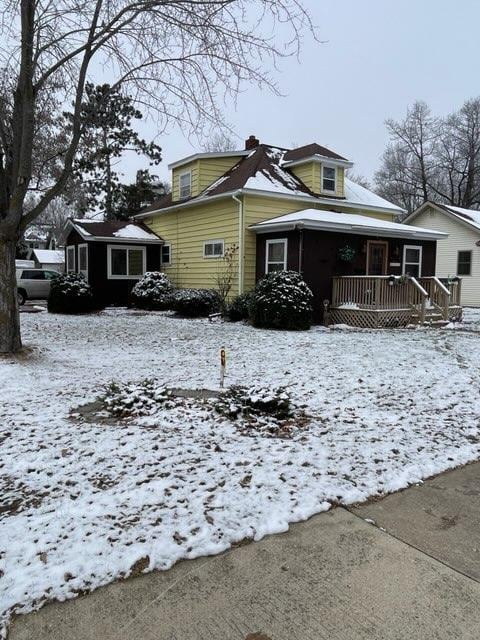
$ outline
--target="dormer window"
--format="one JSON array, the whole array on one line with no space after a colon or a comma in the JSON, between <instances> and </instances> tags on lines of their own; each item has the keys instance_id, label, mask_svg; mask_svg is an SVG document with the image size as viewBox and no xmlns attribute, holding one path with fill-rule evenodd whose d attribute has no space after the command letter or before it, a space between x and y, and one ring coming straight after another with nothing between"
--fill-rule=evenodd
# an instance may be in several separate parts
<instances>
[{"instance_id":1,"label":"dormer window","mask_svg":"<svg viewBox=\"0 0 480 640\"><path fill-rule=\"evenodd\" d=\"M322 166L322 190L325 192L336 192L336 171L335 167Z\"/></svg>"},{"instance_id":2,"label":"dormer window","mask_svg":"<svg viewBox=\"0 0 480 640\"><path fill-rule=\"evenodd\" d=\"M191 197L191 191L192 175L190 170L179 175L179 195L180 199L185 199Z\"/></svg>"}]
</instances>

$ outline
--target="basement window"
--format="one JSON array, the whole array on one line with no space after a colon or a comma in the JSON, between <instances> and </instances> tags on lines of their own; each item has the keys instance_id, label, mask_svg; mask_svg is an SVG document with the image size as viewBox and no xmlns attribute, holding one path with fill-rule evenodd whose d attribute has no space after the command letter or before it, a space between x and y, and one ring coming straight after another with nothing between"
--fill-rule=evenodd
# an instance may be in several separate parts
<instances>
[{"instance_id":1,"label":"basement window","mask_svg":"<svg viewBox=\"0 0 480 640\"><path fill-rule=\"evenodd\" d=\"M467 276L471 275L472 251L458 251L457 270L457 276Z\"/></svg>"}]
</instances>

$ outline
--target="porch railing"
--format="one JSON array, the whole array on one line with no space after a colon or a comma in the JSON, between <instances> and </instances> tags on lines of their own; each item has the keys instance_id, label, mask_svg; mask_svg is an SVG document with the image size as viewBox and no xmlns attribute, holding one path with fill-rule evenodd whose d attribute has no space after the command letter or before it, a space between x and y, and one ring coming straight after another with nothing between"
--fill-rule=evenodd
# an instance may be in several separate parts
<instances>
[{"instance_id":1,"label":"porch railing","mask_svg":"<svg viewBox=\"0 0 480 640\"><path fill-rule=\"evenodd\" d=\"M445 283L436 277L415 278L410 276L397 277L391 276L339 276L333 278L331 306L335 308L367 310L412 310L421 322L425 322L427 311L431 309L435 312L440 314L445 321L449 319L449 308L453 305L459 305L460 297L460 282Z\"/></svg>"},{"instance_id":2,"label":"porch railing","mask_svg":"<svg viewBox=\"0 0 480 640\"><path fill-rule=\"evenodd\" d=\"M450 294L450 306L461 306L461 291L462 283L461 279L439 278L440 282L447 288Z\"/></svg>"}]
</instances>

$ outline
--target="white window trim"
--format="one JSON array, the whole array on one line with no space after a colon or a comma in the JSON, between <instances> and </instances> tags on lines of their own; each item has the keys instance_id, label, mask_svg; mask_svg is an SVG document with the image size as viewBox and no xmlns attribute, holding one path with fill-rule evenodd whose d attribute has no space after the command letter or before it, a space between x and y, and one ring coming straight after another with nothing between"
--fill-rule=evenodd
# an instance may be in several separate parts
<instances>
[{"instance_id":1,"label":"white window trim","mask_svg":"<svg viewBox=\"0 0 480 640\"><path fill-rule=\"evenodd\" d=\"M107 247L107 278L110 280L118 279L119 280L138 280L146 273L146 246L132 245L109 244ZM127 250L127 274L128 274L128 250L142 250L142 274L139 275L116 275L112 274L112 249L123 249Z\"/></svg>"},{"instance_id":2,"label":"white window trim","mask_svg":"<svg viewBox=\"0 0 480 640\"><path fill-rule=\"evenodd\" d=\"M193 171L189 170L188 171L184 171L179 174L179 199L182 200L191 197L192 191L192 172ZM188 195L183 195L182 197L182 178L186 176L189 176L189 191Z\"/></svg>"},{"instance_id":3,"label":"white window trim","mask_svg":"<svg viewBox=\"0 0 480 640\"><path fill-rule=\"evenodd\" d=\"M321 177L321 191L325 193L336 193L337 187L337 167L332 165L326 164L322 164ZM333 169L335 174L334 179L334 188L332 189L325 189L324 186L324 170L327 169ZM327 178L325 179L329 179L331 178Z\"/></svg>"},{"instance_id":4,"label":"white window trim","mask_svg":"<svg viewBox=\"0 0 480 640\"><path fill-rule=\"evenodd\" d=\"M75 245L68 245L66 251L67 249L67 257L66 272L75 272L76 263L75 256L76 252L75 249ZM69 270L69 252L73 258L73 268Z\"/></svg>"},{"instance_id":5,"label":"white window trim","mask_svg":"<svg viewBox=\"0 0 480 640\"><path fill-rule=\"evenodd\" d=\"M422 277L422 273L423 251L423 247L420 245L404 245L403 250L402 273L404 276L406 273L406 264L418 264L419 268L419 273L418 278ZM408 249L413 249L419 251L419 263L410 262L406 263L406 253Z\"/></svg>"},{"instance_id":6,"label":"white window trim","mask_svg":"<svg viewBox=\"0 0 480 640\"><path fill-rule=\"evenodd\" d=\"M217 239L215 240L208 240L203 243L203 258L206 259L215 259L224 258L225 244L223 239ZM221 244L222 246L222 251L221 255L207 255L205 254L205 250L206 246L212 244Z\"/></svg>"},{"instance_id":7,"label":"white window trim","mask_svg":"<svg viewBox=\"0 0 480 640\"><path fill-rule=\"evenodd\" d=\"M266 241L265 262L265 274L269 274L268 268L269 264L281 264L278 262L269 261L268 257L269 253L269 245L274 244L283 243L284 247L284 253L283 270L285 271L287 268L287 260L288 242L288 238L280 238L276 239L270 239Z\"/></svg>"},{"instance_id":8,"label":"white window trim","mask_svg":"<svg viewBox=\"0 0 480 640\"><path fill-rule=\"evenodd\" d=\"M82 244L78 244L77 247L77 261L78 273L79 273L84 275L87 281L88 281L88 269L89 263L88 246L87 242ZM86 270L80 270L81 261L80 260L80 249L85 247L86 251Z\"/></svg>"},{"instance_id":9,"label":"white window trim","mask_svg":"<svg viewBox=\"0 0 480 640\"><path fill-rule=\"evenodd\" d=\"M172 250L171 243L164 243L161 248L161 254L160 252L161 260L161 266L170 266L172 263ZM169 261L167 262L163 262L163 248L168 246L169 250Z\"/></svg>"}]
</instances>

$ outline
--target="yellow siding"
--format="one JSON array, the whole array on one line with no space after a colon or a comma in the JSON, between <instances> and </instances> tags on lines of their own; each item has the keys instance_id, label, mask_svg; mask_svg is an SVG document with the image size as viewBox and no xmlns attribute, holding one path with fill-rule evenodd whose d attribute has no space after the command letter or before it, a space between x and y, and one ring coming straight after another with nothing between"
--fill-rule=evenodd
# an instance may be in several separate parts
<instances>
[{"instance_id":1,"label":"yellow siding","mask_svg":"<svg viewBox=\"0 0 480 640\"><path fill-rule=\"evenodd\" d=\"M316 167L318 167L317 163L311 162L303 164L292 167L291 171L310 189L315 192L319 191L315 183L315 173Z\"/></svg>"},{"instance_id":2,"label":"yellow siding","mask_svg":"<svg viewBox=\"0 0 480 640\"><path fill-rule=\"evenodd\" d=\"M336 195L340 197L344 197L344 180L345 172L344 167L337 167L336 172Z\"/></svg>"},{"instance_id":3,"label":"yellow siding","mask_svg":"<svg viewBox=\"0 0 480 640\"><path fill-rule=\"evenodd\" d=\"M240 158L236 157L224 157L222 158L203 159L199 160L199 188L200 192L212 184L236 164Z\"/></svg>"},{"instance_id":4,"label":"yellow siding","mask_svg":"<svg viewBox=\"0 0 480 640\"><path fill-rule=\"evenodd\" d=\"M160 214L153 216L145 221L149 227L171 245L171 264L163 269L176 287L185 288L215 288L215 278L222 266L223 262L222 258L203 258L203 242L210 240L224 240L225 249L232 245L238 245L238 205L230 197L218 201L194 207L190 207ZM238 292L238 266L237 266L233 292Z\"/></svg>"}]
</instances>

